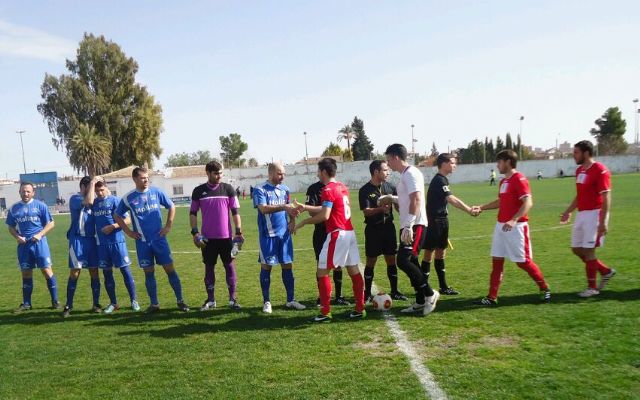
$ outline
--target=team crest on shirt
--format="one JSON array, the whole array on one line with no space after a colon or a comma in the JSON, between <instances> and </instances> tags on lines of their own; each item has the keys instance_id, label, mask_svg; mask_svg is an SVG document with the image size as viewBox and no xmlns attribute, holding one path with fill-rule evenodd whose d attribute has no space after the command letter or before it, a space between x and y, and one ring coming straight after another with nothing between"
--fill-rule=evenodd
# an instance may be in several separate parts
<instances>
[{"instance_id":1,"label":"team crest on shirt","mask_svg":"<svg viewBox=\"0 0 640 400\"><path fill-rule=\"evenodd\" d=\"M580 184L584 184L585 183L587 178L587 174L583 172L582 172L577 176L576 181L576 183Z\"/></svg>"},{"instance_id":2,"label":"team crest on shirt","mask_svg":"<svg viewBox=\"0 0 640 400\"><path fill-rule=\"evenodd\" d=\"M150 194L149 196L150 200L156 200L157 198L158 197L154 194Z\"/></svg>"},{"instance_id":3,"label":"team crest on shirt","mask_svg":"<svg viewBox=\"0 0 640 400\"><path fill-rule=\"evenodd\" d=\"M498 192L502 193L506 193L507 192L509 183L508 182L504 182L500 187L500 191Z\"/></svg>"}]
</instances>

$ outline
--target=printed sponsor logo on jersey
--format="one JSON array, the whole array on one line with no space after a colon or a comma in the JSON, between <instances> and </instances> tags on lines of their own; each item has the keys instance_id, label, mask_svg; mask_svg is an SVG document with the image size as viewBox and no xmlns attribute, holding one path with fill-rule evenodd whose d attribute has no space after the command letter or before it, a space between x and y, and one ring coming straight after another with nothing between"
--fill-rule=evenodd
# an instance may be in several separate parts
<instances>
[{"instance_id":1,"label":"printed sponsor logo on jersey","mask_svg":"<svg viewBox=\"0 0 640 400\"><path fill-rule=\"evenodd\" d=\"M159 205L157 204L147 204L141 207L137 207L135 208L135 212L138 214L140 214L151 211L157 209L159 209Z\"/></svg>"}]
</instances>

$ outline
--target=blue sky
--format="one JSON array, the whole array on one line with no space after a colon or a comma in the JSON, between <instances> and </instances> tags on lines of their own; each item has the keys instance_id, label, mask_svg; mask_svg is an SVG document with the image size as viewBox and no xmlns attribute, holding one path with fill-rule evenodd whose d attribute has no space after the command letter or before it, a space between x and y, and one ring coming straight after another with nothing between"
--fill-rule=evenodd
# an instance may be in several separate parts
<instances>
[{"instance_id":1,"label":"blue sky","mask_svg":"<svg viewBox=\"0 0 640 400\"><path fill-rule=\"evenodd\" d=\"M557 140L574 142L588 137L594 120L610 106L619 106L628 122L628 142L634 139L633 99L640 96L640 1L316 1L257 1L215 2L123 1L101 2L71 1L0 1L0 177L16 178L23 168L17 131L24 128L27 170L71 172L63 153L51 144L49 131L36 109L44 74L65 74L64 59L73 57L84 32L106 35L139 63L138 78L163 107L164 131L160 142L164 150L159 167L170 153L206 150L219 154L218 136L238 131L249 144L248 155L262 162L277 158L289 163L304 157L303 131L308 131L309 155L319 155L341 127L359 115L378 152L396 140L410 147L411 124L415 124L418 151L425 152L434 141L439 150L467 145L473 139L519 132L519 115L524 115L523 142L539 147L552 148Z\"/></svg>"}]
</instances>

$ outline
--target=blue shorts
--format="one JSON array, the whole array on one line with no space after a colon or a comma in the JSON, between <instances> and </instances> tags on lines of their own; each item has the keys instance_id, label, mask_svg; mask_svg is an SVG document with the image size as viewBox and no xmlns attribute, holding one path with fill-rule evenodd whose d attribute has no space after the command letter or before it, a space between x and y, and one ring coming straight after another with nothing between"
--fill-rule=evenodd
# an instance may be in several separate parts
<instances>
[{"instance_id":1,"label":"blue shorts","mask_svg":"<svg viewBox=\"0 0 640 400\"><path fill-rule=\"evenodd\" d=\"M28 241L27 243L18 245L17 249L18 263L19 270L28 270L36 268L46 268L51 267L52 264L50 251L48 244L47 238L43 237L40 241L36 242Z\"/></svg>"},{"instance_id":2,"label":"blue shorts","mask_svg":"<svg viewBox=\"0 0 640 400\"><path fill-rule=\"evenodd\" d=\"M262 264L270 265L285 264L289 264L293 262L293 244L291 236L288 232L282 237L266 237L260 236L259 241L260 252L258 261Z\"/></svg>"},{"instance_id":3,"label":"blue shorts","mask_svg":"<svg viewBox=\"0 0 640 400\"><path fill-rule=\"evenodd\" d=\"M173 263L171 252L167 239L164 236L155 240L149 242L149 241L136 240L136 248L139 266L143 268L153 267L156 263L162 266Z\"/></svg>"},{"instance_id":4,"label":"blue shorts","mask_svg":"<svg viewBox=\"0 0 640 400\"><path fill-rule=\"evenodd\" d=\"M95 237L71 237L69 240L69 268L73 269L92 268L98 268L98 263L97 246Z\"/></svg>"},{"instance_id":5,"label":"blue shorts","mask_svg":"<svg viewBox=\"0 0 640 400\"><path fill-rule=\"evenodd\" d=\"M131 262L128 254L128 250L125 241L120 243L104 244L98 245L98 264L99 268L109 268L113 267L120 268L130 266Z\"/></svg>"}]
</instances>

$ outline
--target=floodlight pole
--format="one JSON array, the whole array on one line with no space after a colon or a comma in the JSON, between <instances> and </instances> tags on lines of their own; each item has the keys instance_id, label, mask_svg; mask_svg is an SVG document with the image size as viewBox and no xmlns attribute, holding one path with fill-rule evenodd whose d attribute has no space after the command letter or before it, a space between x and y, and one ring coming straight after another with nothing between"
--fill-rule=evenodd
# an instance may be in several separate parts
<instances>
[{"instance_id":1,"label":"floodlight pole","mask_svg":"<svg viewBox=\"0 0 640 400\"><path fill-rule=\"evenodd\" d=\"M308 154L307 139L307 131L303 132L305 144L305 162L307 176L309 173L308 161L309 159Z\"/></svg>"},{"instance_id":2,"label":"floodlight pole","mask_svg":"<svg viewBox=\"0 0 640 400\"><path fill-rule=\"evenodd\" d=\"M519 121L520 121L519 134L520 139L519 154L519 159L522 160L522 153L523 155L522 149L524 142L522 136L522 123L523 125L524 116L520 116Z\"/></svg>"},{"instance_id":3,"label":"floodlight pole","mask_svg":"<svg viewBox=\"0 0 640 400\"><path fill-rule=\"evenodd\" d=\"M26 166L23 141L22 135L27 132L25 131L27 130L17 130L16 133L18 133L20 136L21 148L22 151L23 167L25 175L27 173Z\"/></svg>"}]
</instances>

